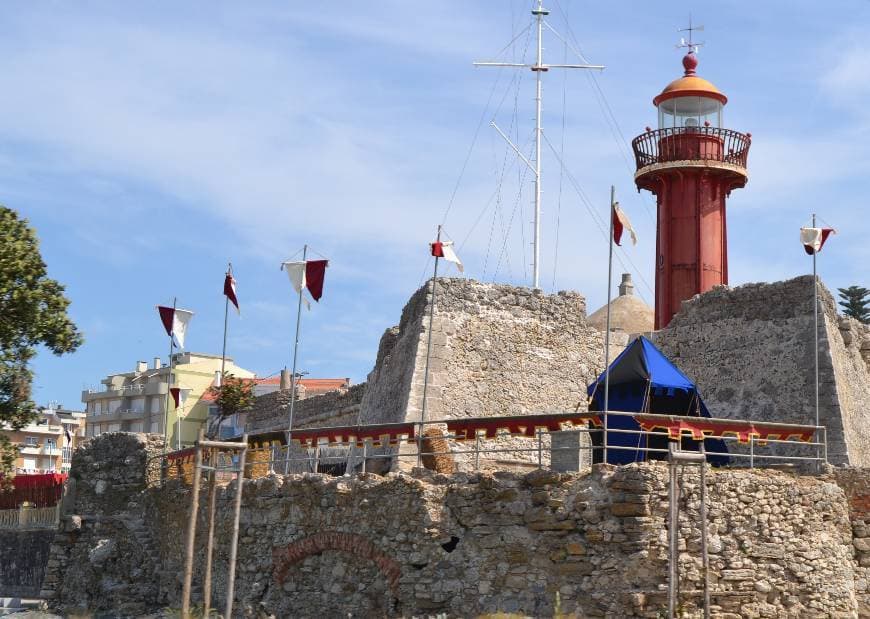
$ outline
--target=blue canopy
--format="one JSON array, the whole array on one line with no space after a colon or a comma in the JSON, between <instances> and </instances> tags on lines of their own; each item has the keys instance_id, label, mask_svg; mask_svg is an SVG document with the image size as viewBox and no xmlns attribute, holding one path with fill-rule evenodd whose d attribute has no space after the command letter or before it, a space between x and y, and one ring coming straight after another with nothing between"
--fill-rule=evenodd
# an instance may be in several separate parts
<instances>
[{"instance_id":1,"label":"blue canopy","mask_svg":"<svg viewBox=\"0 0 870 619\"><path fill-rule=\"evenodd\" d=\"M710 414L700 397L696 385L671 362L654 344L641 335L631 343L610 365L608 406L610 411L635 412L702 417L710 418ZM608 446L607 461L612 464L621 464L650 459L663 459L667 455L662 452L642 452L643 448L667 449L667 439L631 433L608 433ZM587 392L591 399L589 410L604 411L605 372L594 382L588 386ZM607 415L607 429L639 431L641 426L630 416ZM706 451L726 453L727 449L722 439L703 439ZM710 456L709 460L717 465L727 463L728 456ZM699 441L683 438L683 448L696 448ZM598 443L603 444L599 436Z\"/></svg>"}]
</instances>

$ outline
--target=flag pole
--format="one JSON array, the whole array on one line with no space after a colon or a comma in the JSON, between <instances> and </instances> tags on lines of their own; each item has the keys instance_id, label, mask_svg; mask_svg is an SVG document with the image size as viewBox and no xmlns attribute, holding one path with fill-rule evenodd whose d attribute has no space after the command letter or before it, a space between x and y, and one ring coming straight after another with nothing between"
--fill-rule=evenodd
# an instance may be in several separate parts
<instances>
[{"instance_id":1,"label":"flag pole","mask_svg":"<svg viewBox=\"0 0 870 619\"><path fill-rule=\"evenodd\" d=\"M208 464L211 468L208 479L209 499L207 510L208 527L205 564L205 573L203 579L203 602L204 608L203 615L208 618L211 602L212 562L214 542L214 521L216 505L216 468L218 463L217 454L214 449L208 449ZM225 293L225 313L220 377L218 386L223 387L226 356L226 349L228 322L228 308L229 298ZM220 439L220 428L222 420L222 411L219 410L218 424L215 430L216 438ZM232 265L229 261L227 275L232 275Z\"/></svg>"},{"instance_id":2,"label":"flag pole","mask_svg":"<svg viewBox=\"0 0 870 619\"><path fill-rule=\"evenodd\" d=\"M169 339L170 345L169 350L168 369L168 379L166 396L165 400L164 423L163 422L164 453L166 453L168 445L168 434L169 412L170 391L172 387L172 356L174 347L173 336L174 330L170 327ZM177 303L177 297L174 297L173 304L173 324L174 322L174 314Z\"/></svg>"},{"instance_id":3,"label":"flag pole","mask_svg":"<svg viewBox=\"0 0 870 619\"><path fill-rule=\"evenodd\" d=\"M815 352L814 375L815 416L815 425L818 426L820 421L819 410L819 345L818 322L818 294L817 271L817 257L818 249L813 252L813 274L814 294L813 298L814 304L814 344ZM816 214L812 213L812 227L816 228Z\"/></svg>"},{"instance_id":4,"label":"flag pole","mask_svg":"<svg viewBox=\"0 0 870 619\"><path fill-rule=\"evenodd\" d=\"M221 362L221 368L218 387L222 387L224 382L225 373L226 353L227 336L228 326L228 310L229 298L225 293L225 312L224 321L223 340ZM218 439L219 435L220 426L223 420L222 411L219 411L220 416L219 416L217 428L215 430ZM232 276L232 265L229 261L227 275Z\"/></svg>"},{"instance_id":5,"label":"flag pole","mask_svg":"<svg viewBox=\"0 0 870 619\"><path fill-rule=\"evenodd\" d=\"M300 287L297 311L297 317L293 358L291 381L291 398L290 403L287 436L287 456L285 462L285 474L289 473L289 467L291 451L291 441L296 394L297 370L297 360L301 318L301 312L303 287ZM303 247L303 254L302 258L303 264L306 260L307 254L307 243Z\"/></svg>"},{"instance_id":6,"label":"flag pole","mask_svg":"<svg viewBox=\"0 0 870 619\"><path fill-rule=\"evenodd\" d=\"M605 379L604 402L604 421L603 444L603 463L607 464L608 446L608 422L609 400L609 373L611 316L612 259L613 257L615 186L611 185L610 208L609 258L608 263L606 328L605 337Z\"/></svg>"},{"instance_id":7,"label":"flag pole","mask_svg":"<svg viewBox=\"0 0 870 619\"><path fill-rule=\"evenodd\" d=\"M425 366L420 428L418 434L418 453L417 466L422 467L422 437L427 410L427 397L432 341L432 331L436 299L436 291L439 257L435 255L434 271L432 283L432 300L430 310L427 344L426 362ZM440 241L442 226L438 225L437 230L436 243Z\"/></svg>"}]
</instances>

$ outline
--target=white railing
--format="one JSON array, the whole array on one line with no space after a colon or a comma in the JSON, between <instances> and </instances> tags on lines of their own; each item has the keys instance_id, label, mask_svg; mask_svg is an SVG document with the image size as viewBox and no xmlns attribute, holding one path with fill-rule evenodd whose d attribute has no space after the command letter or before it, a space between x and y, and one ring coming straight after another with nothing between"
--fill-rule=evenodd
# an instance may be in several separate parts
<instances>
[{"instance_id":1,"label":"white railing","mask_svg":"<svg viewBox=\"0 0 870 619\"><path fill-rule=\"evenodd\" d=\"M24 507L17 509L0 510L0 530L5 529L50 528L55 528L59 521L60 502L56 506L40 508Z\"/></svg>"}]
</instances>

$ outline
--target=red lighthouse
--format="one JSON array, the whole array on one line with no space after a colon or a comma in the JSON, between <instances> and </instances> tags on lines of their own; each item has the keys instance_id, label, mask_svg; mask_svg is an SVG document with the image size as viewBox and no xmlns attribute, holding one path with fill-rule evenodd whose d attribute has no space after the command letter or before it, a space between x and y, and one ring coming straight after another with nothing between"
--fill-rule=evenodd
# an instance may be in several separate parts
<instances>
[{"instance_id":1,"label":"red lighthouse","mask_svg":"<svg viewBox=\"0 0 870 619\"><path fill-rule=\"evenodd\" d=\"M732 189L744 187L748 179L746 165L751 136L722 127L722 110L728 99L712 83L696 75L697 55L691 49L683 59L684 76L670 83L653 101L658 110L658 130L648 129L632 141L637 167L635 181L638 188L651 191L657 198L657 233L655 311L655 329L664 328L680 307L682 301L728 281L726 223L726 199Z\"/></svg>"}]
</instances>

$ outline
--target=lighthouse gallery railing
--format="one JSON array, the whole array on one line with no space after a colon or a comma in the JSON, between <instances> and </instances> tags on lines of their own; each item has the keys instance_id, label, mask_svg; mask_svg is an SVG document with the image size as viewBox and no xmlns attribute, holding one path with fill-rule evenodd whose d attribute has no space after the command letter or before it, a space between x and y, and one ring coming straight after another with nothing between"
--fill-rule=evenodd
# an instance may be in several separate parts
<instances>
[{"instance_id":1,"label":"lighthouse gallery railing","mask_svg":"<svg viewBox=\"0 0 870 619\"><path fill-rule=\"evenodd\" d=\"M749 148L751 143L751 135L728 129L711 127L696 127L694 128L673 128L649 130L633 139L632 144L638 170L651 165L678 161L695 160L717 161L746 168Z\"/></svg>"}]
</instances>

